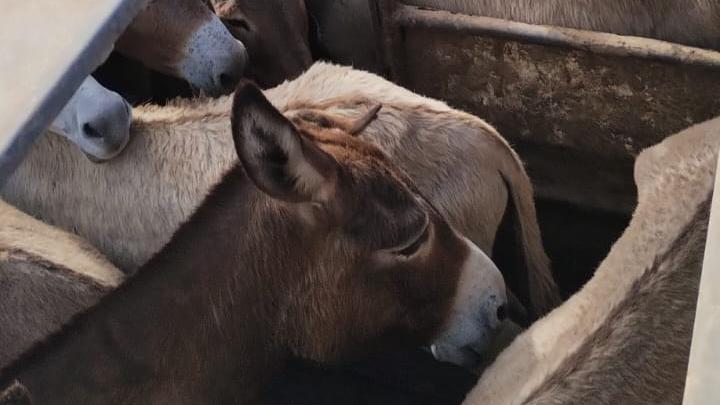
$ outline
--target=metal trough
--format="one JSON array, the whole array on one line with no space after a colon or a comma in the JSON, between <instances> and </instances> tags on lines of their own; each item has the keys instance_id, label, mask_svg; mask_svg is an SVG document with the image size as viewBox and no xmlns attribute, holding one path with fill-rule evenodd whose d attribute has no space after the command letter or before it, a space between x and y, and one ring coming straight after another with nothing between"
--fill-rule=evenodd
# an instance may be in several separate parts
<instances>
[{"instance_id":1,"label":"metal trough","mask_svg":"<svg viewBox=\"0 0 720 405\"><path fill-rule=\"evenodd\" d=\"M632 176L634 158L643 149L682 129L720 114L720 53L656 40L547 26L532 25L485 17L470 16L417 8L392 0L372 0L371 5L383 73L394 81L418 93L447 101L451 105L482 117L495 126L513 145L525 161L539 197L572 203L580 206L629 214L635 206L635 188Z\"/></svg>"}]
</instances>

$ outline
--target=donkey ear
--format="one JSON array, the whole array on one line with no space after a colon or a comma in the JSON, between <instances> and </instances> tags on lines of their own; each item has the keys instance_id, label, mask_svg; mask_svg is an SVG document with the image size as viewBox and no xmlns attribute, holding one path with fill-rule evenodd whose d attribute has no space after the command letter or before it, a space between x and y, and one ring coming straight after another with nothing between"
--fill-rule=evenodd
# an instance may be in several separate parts
<instances>
[{"instance_id":1,"label":"donkey ear","mask_svg":"<svg viewBox=\"0 0 720 405\"><path fill-rule=\"evenodd\" d=\"M336 160L312 142L302 137L294 125L281 114L265 97L258 87L244 80L236 91L233 103L231 121L234 144L239 157L248 175L260 189L273 197L290 202L315 201L320 202L327 201L334 192L337 179L338 164Z\"/></svg>"}]
</instances>

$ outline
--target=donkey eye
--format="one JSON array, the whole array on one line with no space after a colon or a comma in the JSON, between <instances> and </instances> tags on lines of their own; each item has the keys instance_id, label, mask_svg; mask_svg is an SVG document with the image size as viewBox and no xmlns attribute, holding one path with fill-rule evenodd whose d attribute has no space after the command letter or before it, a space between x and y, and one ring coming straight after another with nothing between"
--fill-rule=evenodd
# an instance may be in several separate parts
<instances>
[{"instance_id":1,"label":"donkey eye","mask_svg":"<svg viewBox=\"0 0 720 405\"><path fill-rule=\"evenodd\" d=\"M226 24L232 27L241 29L246 31L250 31L250 27L248 23L245 19L241 18L233 18L229 19L224 20Z\"/></svg>"},{"instance_id":2,"label":"donkey eye","mask_svg":"<svg viewBox=\"0 0 720 405\"><path fill-rule=\"evenodd\" d=\"M429 225L426 225L422 232L418 236L414 241L402 249L395 252L396 254L408 257L414 255L424 243L428 240L429 234Z\"/></svg>"}]
</instances>

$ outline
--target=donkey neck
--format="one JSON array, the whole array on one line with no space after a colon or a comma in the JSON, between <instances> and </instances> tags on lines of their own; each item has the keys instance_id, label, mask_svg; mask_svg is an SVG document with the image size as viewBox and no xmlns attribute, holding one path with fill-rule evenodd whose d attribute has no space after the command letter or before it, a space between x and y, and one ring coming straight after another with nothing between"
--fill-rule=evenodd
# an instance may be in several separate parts
<instances>
[{"instance_id":1,"label":"donkey neck","mask_svg":"<svg viewBox=\"0 0 720 405\"><path fill-rule=\"evenodd\" d=\"M303 243L296 224L291 224L285 215L270 215L270 202L247 181L241 169L237 168L227 175L187 223L183 224L167 246L145 265L137 274L94 309L75 320L71 326L18 362L19 368L7 370L7 378L15 376L29 389L37 403L159 403L250 403L261 387L282 365L286 353L277 338L275 325L282 314L282 296L292 275L301 275L297 258L292 258L289 247Z\"/></svg>"}]
</instances>

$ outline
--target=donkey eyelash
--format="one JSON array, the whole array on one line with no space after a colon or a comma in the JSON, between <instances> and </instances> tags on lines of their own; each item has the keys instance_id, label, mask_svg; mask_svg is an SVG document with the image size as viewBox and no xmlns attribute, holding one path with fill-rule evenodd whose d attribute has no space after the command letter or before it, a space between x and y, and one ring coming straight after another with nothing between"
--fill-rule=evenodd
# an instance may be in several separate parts
<instances>
[{"instance_id":1,"label":"donkey eyelash","mask_svg":"<svg viewBox=\"0 0 720 405\"><path fill-rule=\"evenodd\" d=\"M233 27L240 28L244 30L249 31L250 29L249 25L246 20L242 19L229 19L225 22L229 25Z\"/></svg>"},{"instance_id":2,"label":"donkey eyelash","mask_svg":"<svg viewBox=\"0 0 720 405\"><path fill-rule=\"evenodd\" d=\"M416 253L423 244L428 240L429 236L429 228L430 228L429 224L426 224L423 230L413 242L400 250L393 252L397 254L408 257Z\"/></svg>"}]
</instances>

